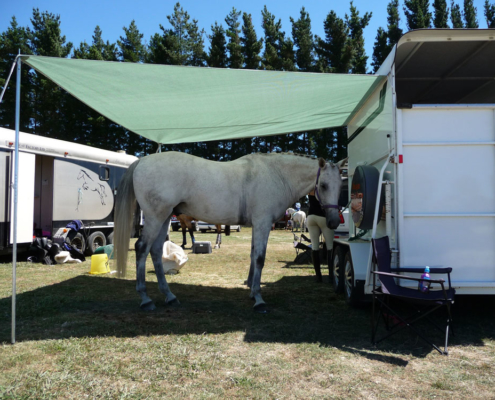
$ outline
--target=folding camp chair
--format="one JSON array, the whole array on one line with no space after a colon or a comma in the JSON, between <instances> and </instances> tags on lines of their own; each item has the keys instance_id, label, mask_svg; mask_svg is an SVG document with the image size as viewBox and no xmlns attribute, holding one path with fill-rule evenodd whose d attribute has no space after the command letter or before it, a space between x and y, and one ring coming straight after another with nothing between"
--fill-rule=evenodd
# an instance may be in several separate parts
<instances>
[{"instance_id":1,"label":"folding camp chair","mask_svg":"<svg viewBox=\"0 0 495 400\"><path fill-rule=\"evenodd\" d=\"M423 268L391 268L391 254L388 236L378 239L372 239L373 251L373 261L377 268L373 273L373 288L372 343L376 344L407 327L414 332L423 340L442 354L447 355L448 351L449 328L452 321L451 308L454 302L455 289L451 288L450 274L453 268L430 268L430 274L447 274L449 287L445 288L443 279L430 279L430 290L425 293L414 288L404 287L397 284L396 279L419 282L425 279L401 275L397 273L423 273ZM440 332L444 332L442 328L432 320L432 313L442 307L446 307L447 319L445 328L445 342L444 351L440 350L437 346L424 336L423 332L414 325L419 321L424 318L433 324ZM377 329L381 319L385 322L388 333L377 341L376 337ZM397 309L401 310L400 302L414 309L413 314L405 317L400 316ZM440 285L441 290L431 290L433 285ZM378 277L380 286L375 278Z\"/></svg>"},{"instance_id":2,"label":"folding camp chair","mask_svg":"<svg viewBox=\"0 0 495 400\"><path fill-rule=\"evenodd\" d=\"M299 255L299 251L307 251L312 249L311 244L309 245L304 244L303 241L305 241L311 243L310 239L308 238L303 234L302 233L300 237L293 233L294 239L294 247L296 250L296 256Z\"/></svg>"}]
</instances>

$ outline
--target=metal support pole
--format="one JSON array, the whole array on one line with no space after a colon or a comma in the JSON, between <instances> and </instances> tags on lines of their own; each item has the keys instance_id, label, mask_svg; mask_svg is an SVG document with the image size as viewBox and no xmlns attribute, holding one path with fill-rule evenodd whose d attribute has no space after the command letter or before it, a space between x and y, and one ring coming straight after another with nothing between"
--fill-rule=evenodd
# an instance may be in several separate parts
<instances>
[{"instance_id":1,"label":"metal support pole","mask_svg":"<svg viewBox=\"0 0 495 400\"><path fill-rule=\"evenodd\" d=\"M17 56L17 68L16 91L15 131L15 140L14 163L14 181L13 185L14 193L13 238L13 255L12 262L13 266L12 277L12 316L11 343L15 345L16 337L16 274L17 252L17 229L18 195L18 181L19 159L19 139L20 117L20 100L21 78L21 58Z\"/></svg>"}]
</instances>

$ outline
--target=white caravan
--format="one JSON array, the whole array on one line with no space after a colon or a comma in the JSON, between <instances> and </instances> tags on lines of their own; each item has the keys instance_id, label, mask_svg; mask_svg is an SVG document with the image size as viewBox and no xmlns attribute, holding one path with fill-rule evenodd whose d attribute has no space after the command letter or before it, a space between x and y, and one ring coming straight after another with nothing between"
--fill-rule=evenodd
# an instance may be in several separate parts
<instances>
[{"instance_id":1,"label":"white caravan","mask_svg":"<svg viewBox=\"0 0 495 400\"><path fill-rule=\"evenodd\" d=\"M18 218L17 241L20 248L26 248L33 240L33 236L54 236L56 232L73 220L81 220L85 226L71 242L74 246L90 254L99 246L112 241L113 235L113 221L114 199L118 184L125 170L138 158L124 153L108 151L70 142L19 132ZM13 193L11 184L13 180L13 166L15 139L15 131L0 127L0 164L2 165L0 177L0 254L12 253Z\"/></svg>"},{"instance_id":2,"label":"white caravan","mask_svg":"<svg viewBox=\"0 0 495 400\"><path fill-rule=\"evenodd\" d=\"M495 294L495 30L436 30L411 31L402 37L377 73L388 77L363 102L348 119L349 197L351 201L350 238L334 240L334 257L330 275L336 290L343 291L348 304L356 303L372 291L372 259L371 238L388 235L393 253L393 267L452 267L452 284L458 294Z\"/></svg>"}]
</instances>

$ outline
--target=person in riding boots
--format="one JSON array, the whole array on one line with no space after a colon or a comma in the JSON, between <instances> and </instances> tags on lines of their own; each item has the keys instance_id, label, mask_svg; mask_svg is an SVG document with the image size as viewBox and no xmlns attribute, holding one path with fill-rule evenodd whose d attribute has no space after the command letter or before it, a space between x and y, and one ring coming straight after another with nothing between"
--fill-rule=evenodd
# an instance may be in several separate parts
<instances>
[{"instance_id":1,"label":"person in riding boots","mask_svg":"<svg viewBox=\"0 0 495 400\"><path fill-rule=\"evenodd\" d=\"M317 282L322 282L321 263L319 249L319 242L320 234L323 233L326 245L328 265L331 269L331 252L333 247L334 231L327 227L325 212L322 208L318 200L315 196L315 191L313 190L308 194L309 202L309 210L306 224L309 232L311 242L313 266L314 266Z\"/></svg>"}]
</instances>

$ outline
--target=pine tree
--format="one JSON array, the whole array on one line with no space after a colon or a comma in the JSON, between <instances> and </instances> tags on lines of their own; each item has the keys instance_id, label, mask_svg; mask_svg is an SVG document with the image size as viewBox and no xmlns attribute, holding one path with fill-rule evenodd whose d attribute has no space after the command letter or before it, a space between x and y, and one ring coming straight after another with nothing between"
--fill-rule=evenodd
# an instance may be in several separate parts
<instances>
[{"instance_id":1,"label":"pine tree","mask_svg":"<svg viewBox=\"0 0 495 400\"><path fill-rule=\"evenodd\" d=\"M229 68L242 68L244 64L244 60L242 50L240 34L241 32L240 28L239 16L241 15L241 11L238 12L234 7L229 14L225 19L227 26L226 34L228 39L227 49L229 53L228 60L228 64L227 64Z\"/></svg>"},{"instance_id":2,"label":"pine tree","mask_svg":"<svg viewBox=\"0 0 495 400\"><path fill-rule=\"evenodd\" d=\"M355 66L363 65L361 64L355 65L356 55L364 56L364 51L360 52L361 43L353 41L355 37L359 37L360 32L362 36L362 30L368 23L370 15L365 14L365 21L362 21L358 16L357 10L353 10L353 5L351 2L351 18L346 16L346 21L337 16L333 10L329 13L324 21L324 26L325 38L316 37L316 51L318 55L318 64L319 70L323 72L342 73L349 73L353 71ZM330 159L336 160L340 158L344 158L347 151L347 131L345 127L330 129L324 129L309 135L308 146L313 149L317 148L320 152L324 150ZM355 36L352 33L353 30L359 34ZM353 47L357 44L356 48Z\"/></svg>"},{"instance_id":3,"label":"pine tree","mask_svg":"<svg viewBox=\"0 0 495 400\"><path fill-rule=\"evenodd\" d=\"M160 28L164 33L166 47L173 65L186 65L189 51L188 45L189 43L189 33L187 27L190 17L188 13L180 6L180 3L176 3L174 7L174 11L172 15L167 15L167 19L172 27L170 30L165 29L161 24Z\"/></svg>"},{"instance_id":4,"label":"pine tree","mask_svg":"<svg viewBox=\"0 0 495 400\"><path fill-rule=\"evenodd\" d=\"M359 12L351 0L350 7L350 16L346 15L345 17L347 25L349 29L350 44L353 49L353 57L351 61L352 68L351 69L352 73L362 74L366 74L366 66L368 57L366 56L364 46L364 36L363 32L365 27L368 25L373 13L365 13L363 17L359 17Z\"/></svg>"},{"instance_id":5,"label":"pine tree","mask_svg":"<svg viewBox=\"0 0 495 400\"><path fill-rule=\"evenodd\" d=\"M296 71L295 53L294 48L294 43L290 37L286 38L284 36L281 46L280 57L282 61L282 70L287 71Z\"/></svg>"},{"instance_id":6,"label":"pine tree","mask_svg":"<svg viewBox=\"0 0 495 400\"><path fill-rule=\"evenodd\" d=\"M454 3L454 0L451 0L451 12L450 12L452 27L455 28L460 29L458 28L463 28L464 26L462 19L462 14L459 5Z\"/></svg>"},{"instance_id":7,"label":"pine tree","mask_svg":"<svg viewBox=\"0 0 495 400\"><path fill-rule=\"evenodd\" d=\"M5 86L7 78L16 57L19 53L24 54L31 54L31 50L29 44L31 33L30 29L19 26L15 17L12 17L10 24L6 31L0 34L0 87L2 91ZM15 129L15 110L16 88L16 72L14 70L0 107L0 126L11 129ZM31 84L29 72L29 68L23 67L21 71L20 130L30 132L31 104L30 100Z\"/></svg>"},{"instance_id":8,"label":"pine tree","mask_svg":"<svg viewBox=\"0 0 495 400\"><path fill-rule=\"evenodd\" d=\"M205 35L205 31L199 29L197 20L193 19L192 23L188 24L187 28L189 35L189 45L190 53L186 65L193 66L198 66L200 67L205 66L206 60L206 54L204 50L204 44L203 35Z\"/></svg>"},{"instance_id":9,"label":"pine tree","mask_svg":"<svg viewBox=\"0 0 495 400\"><path fill-rule=\"evenodd\" d=\"M433 24L435 28L449 28L448 24L448 20L449 10L447 6L447 0L434 0L433 3L434 13Z\"/></svg>"},{"instance_id":10,"label":"pine tree","mask_svg":"<svg viewBox=\"0 0 495 400\"><path fill-rule=\"evenodd\" d=\"M304 72L310 72L315 70L315 45L311 29L311 20L304 7L301 8L299 20L295 21L291 16L290 20L292 24L292 35L294 43L297 49L295 52L295 58L298 69Z\"/></svg>"},{"instance_id":11,"label":"pine tree","mask_svg":"<svg viewBox=\"0 0 495 400\"><path fill-rule=\"evenodd\" d=\"M263 46L263 40L262 38L258 40L257 37L256 32L252 23L252 18L251 14L243 13L243 22L242 31L243 35L241 38L241 47L246 69L259 69L261 61L260 53Z\"/></svg>"},{"instance_id":12,"label":"pine tree","mask_svg":"<svg viewBox=\"0 0 495 400\"><path fill-rule=\"evenodd\" d=\"M387 7L387 23L388 21L387 31L379 27L375 41L372 60L373 72L376 72L385 60L395 44L398 42L403 33L401 28L399 28L400 19L399 8L399 0L391 0Z\"/></svg>"},{"instance_id":13,"label":"pine tree","mask_svg":"<svg viewBox=\"0 0 495 400\"><path fill-rule=\"evenodd\" d=\"M406 17L407 25L410 30L425 28L431 28L431 23L432 15L429 11L429 0L405 0L403 9Z\"/></svg>"},{"instance_id":14,"label":"pine tree","mask_svg":"<svg viewBox=\"0 0 495 400\"><path fill-rule=\"evenodd\" d=\"M100 27L96 26L93 36L93 40L91 45L89 45L84 41L80 44L79 48L75 48L73 58L84 59L98 60L111 61L118 61L117 48L116 44L110 44L108 40L105 44L102 38L102 32Z\"/></svg>"},{"instance_id":15,"label":"pine tree","mask_svg":"<svg viewBox=\"0 0 495 400\"><path fill-rule=\"evenodd\" d=\"M484 9L484 15L487 23L487 27L490 28L495 28L495 2L494 4L490 4L488 0L485 0Z\"/></svg>"},{"instance_id":16,"label":"pine tree","mask_svg":"<svg viewBox=\"0 0 495 400\"><path fill-rule=\"evenodd\" d=\"M71 132L66 132L64 125L68 116L64 115L63 108L69 95L52 82L37 74L33 74L32 79L33 110L32 123L34 133L46 136L63 139L72 139ZM33 9L33 15L31 22L33 27L31 43L31 50L33 54L38 55L54 57L67 57L70 53L73 46L70 42L66 43L66 38L61 33L61 26L60 16L45 12L40 13L39 8Z\"/></svg>"},{"instance_id":17,"label":"pine tree","mask_svg":"<svg viewBox=\"0 0 495 400\"><path fill-rule=\"evenodd\" d=\"M132 20L128 28L124 26L123 29L126 36L121 36L117 42L119 49L118 54L121 60L125 62L143 62L146 58L146 48L142 40L144 35L140 33L136 25L134 20Z\"/></svg>"},{"instance_id":18,"label":"pine tree","mask_svg":"<svg viewBox=\"0 0 495 400\"><path fill-rule=\"evenodd\" d=\"M210 41L211 41L209 54L207 58L208 66L212 67L223 68L227 67L227 53L225 31L222 25L218 25L215 21L215 25L211 25L212 33L209 37Z\"/></svg>"},{"instance_id":19,"label":"pine tree","mask_svg":"<svg viewBox=\"0 0 495 400\"><path fill-rule=\"evenodd\" d=\"M373 73L376 73L382 64L385 60L389 53L388 36L386 31L382 27L378 27L377 33L374 44L373 51L371 66L373 67Z\"/></svg>"},{"instance_id":20,"label":"pine tree","mask_svg":"<svg viewBox=\"0 0 495 400\"><path fill-rule=\"evenodd\" d=\"M475 29L479 28L479 25L476 16L477 12L477 8L475 6L474 8L473 0L464 0L464 10L463 15L465 23L465 27L467 28L471 28Z\"/></svg>"},{"instance_id":21,"label":"pine tree","mask_svg":"<svg viewBox=\"0 0 495 400\"><path fill-rule=\"evenodd\" d=\"M333 10L327 16L324 22L325 39L316 36L316 49L318 56L318 64L320 72L345 73L350 73L352 66L352 61L355 54L350 37L350 31L349 27L343 19L339 18Z\"/></svg>"},{"instance_id":22,"label":"pine tree","mask_svg":"<svg viewBox=\"0 0 495 400\"><path fill-rule=\"evenodd\" d=\"M398 43L399 39L403 36L403 30L399 27L400 21L399 4L399 0L391 0L387 7L387 14L388 30L387 34L390 51L394 45Z\"/></svg>"},{"instance_id":23,"label":"pine tree","mask_svg":"<svg viewBox=\"0 0 495 400\"><path fill-rule=\"evenodd\" d=\"M265 6L261 13L262 15L262 25L264 32L264 37L265 49L263 53L262 64L264 69L269 70L281 70L283 62L281 55L282 45L283 47L284 34L281 30L281 21L279 18L278 22L275 22L275 16L268 11L266 5Z\"/></svg>"}]
</instances>

